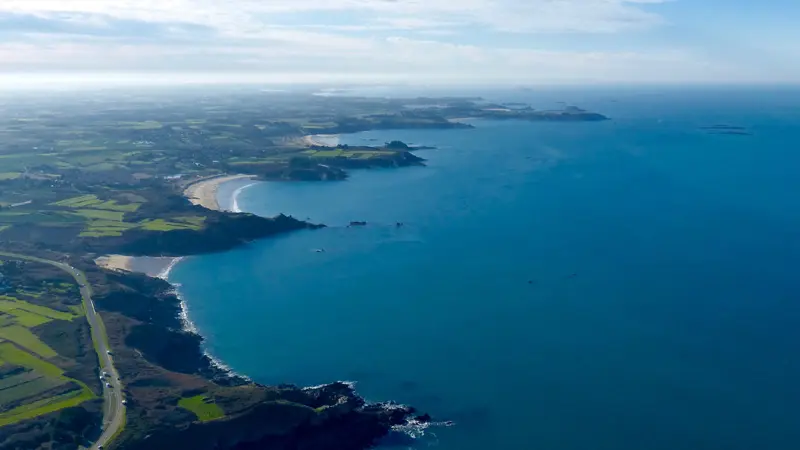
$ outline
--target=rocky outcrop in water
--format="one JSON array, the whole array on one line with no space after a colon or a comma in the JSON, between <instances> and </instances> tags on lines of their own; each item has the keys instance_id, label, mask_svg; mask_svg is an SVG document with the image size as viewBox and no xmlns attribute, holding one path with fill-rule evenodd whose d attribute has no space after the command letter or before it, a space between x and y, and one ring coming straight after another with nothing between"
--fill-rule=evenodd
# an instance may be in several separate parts
<instances>
[{"instance_id":1,"label":"rocky outcrop in water","mask_svg":"<svg viewBox=\"0 0 800 450\"><path fill-rule=\"evenodd\" d=\"M329 385L306 389L284 386L280 393L280 400L259 404L247 413L226 419L203 423L196 422L181 430L172 427L154 431L147 438L117 445L116 450L173 450L177 448L200 450L361 450L372 446L395 426L404 424L413 413L411 408L378 404L369 406L346 383L334 383Z\"/></svg>"}]
</instances>

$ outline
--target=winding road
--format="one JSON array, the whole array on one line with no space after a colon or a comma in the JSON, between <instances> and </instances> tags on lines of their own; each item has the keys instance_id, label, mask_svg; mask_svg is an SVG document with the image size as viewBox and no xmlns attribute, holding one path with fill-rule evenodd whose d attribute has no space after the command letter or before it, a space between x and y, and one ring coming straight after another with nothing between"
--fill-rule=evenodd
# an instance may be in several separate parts
<instances>
[{"instance_id":1,"label":"winding road","mask_svg":"<svg viewBox=\"0 0 800 450\"><path fill-rule=\"evenodd\" d=\"M89 448L96 450L103 448L108 445L118 432L124 427L126 410L123 397L121 380L113 362L113 357L108 342L108 338L102 320L96 311L92 298L92 291L85 274L77 269L65 263L17 254L0 252L0 258L30 261L50 265L69 273L79 285L87 321L90 327L93 343L98 355L101 374L106 371L110 376L105 378L102 383L104 402L103 427L101 437Z\"/></svg>"}]
</instances>

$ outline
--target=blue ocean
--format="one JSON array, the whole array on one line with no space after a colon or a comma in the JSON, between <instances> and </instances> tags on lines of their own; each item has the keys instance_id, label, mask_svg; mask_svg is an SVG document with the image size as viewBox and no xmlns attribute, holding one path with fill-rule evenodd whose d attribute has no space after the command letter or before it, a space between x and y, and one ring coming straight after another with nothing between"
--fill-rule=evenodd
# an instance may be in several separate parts
<instances>
[{"instance_id":1,"label":"blue ocean","mask_svg":"<svg viewBox=\"0 0 800 450\"><path fill-rule=\"evenodd\" d=\"M329 226L260 241L230 252L186 259L171 272L209 352L229 367L259 382L313 385L338 380L355 381L358 392L373 401L396 400L456 425L429 428L413 447L446 450L528 449L549 450L797 450L800 443L800 90L788 88L610 88L481 92L489 100L528 102L539 108L557 107L561 101L608 115L614 120L598 123L547 123L472 121L476 129L376 131L340 136L341 143L366 145L395 140L437 148L416 152L428 161L426 167L354 171L345 182L232 184L220 190L221 199L230 202L235 192L240 209L265 216L283 213ZM720 134L715 126L741 127L738 134ZM366 227L346 227L355 220L369 222Z\"/></svg>"}]
</instances>

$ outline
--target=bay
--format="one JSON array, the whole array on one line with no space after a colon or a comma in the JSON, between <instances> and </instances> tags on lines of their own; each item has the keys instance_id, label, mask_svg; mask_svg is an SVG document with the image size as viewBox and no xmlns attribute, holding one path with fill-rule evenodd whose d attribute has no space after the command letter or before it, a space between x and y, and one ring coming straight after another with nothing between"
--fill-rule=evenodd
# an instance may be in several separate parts
<instances>
[{"instance_id":1,"label":"bay","mask_svg":"<svg viewBox=\"0 0 800 450\"><path fill-rule=\"evenodd\" d=\"M259 382L311 385L338 380L357 381L358 392L372 400L397 400L456 423L455 427L430 429L418 448L469 449L795 449L799 440L800 320L798 265L800 261L800 156L800 98L796 90L599 89L553 92L492 92L493 99L550 104L563 100L610 115L615 120L599 123L473 122L476 129L378 131L340 137L343 143L368 145L396 139L437 148L416 153L427 160L427 167L355 171L348 181L324 183L261 183L244 188L237 198L240 209L266 216L284 213L330 226L257 242L230 252L186 259L173 270L170 280L180 284L192 318L212 355ZM750 135L715 135L700 127L722 124L744 127ZM353 220L368 221L367 227L346 227ZM221 189L226 198L242 185Z\"/></svg>"}]
</instances>

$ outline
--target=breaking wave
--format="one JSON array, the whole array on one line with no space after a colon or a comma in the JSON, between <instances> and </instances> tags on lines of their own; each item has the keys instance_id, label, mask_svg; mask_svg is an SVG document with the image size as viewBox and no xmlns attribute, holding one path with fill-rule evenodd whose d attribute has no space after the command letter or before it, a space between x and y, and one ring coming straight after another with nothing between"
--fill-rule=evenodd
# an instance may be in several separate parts
<instances>
[{"instance_id":1,"label":"breaking wave","mask_svg":"<svg viewBox=\"0 0 800 450\"><path fill-rule=\"evenodd\" d=\"M261 182L254 182L249 184L248 184L238 188L232 194L230 212L239 213L243 212L239 206L238 199L241 194L244 190L260 183Z\"/></svg>"}]
</instances>

